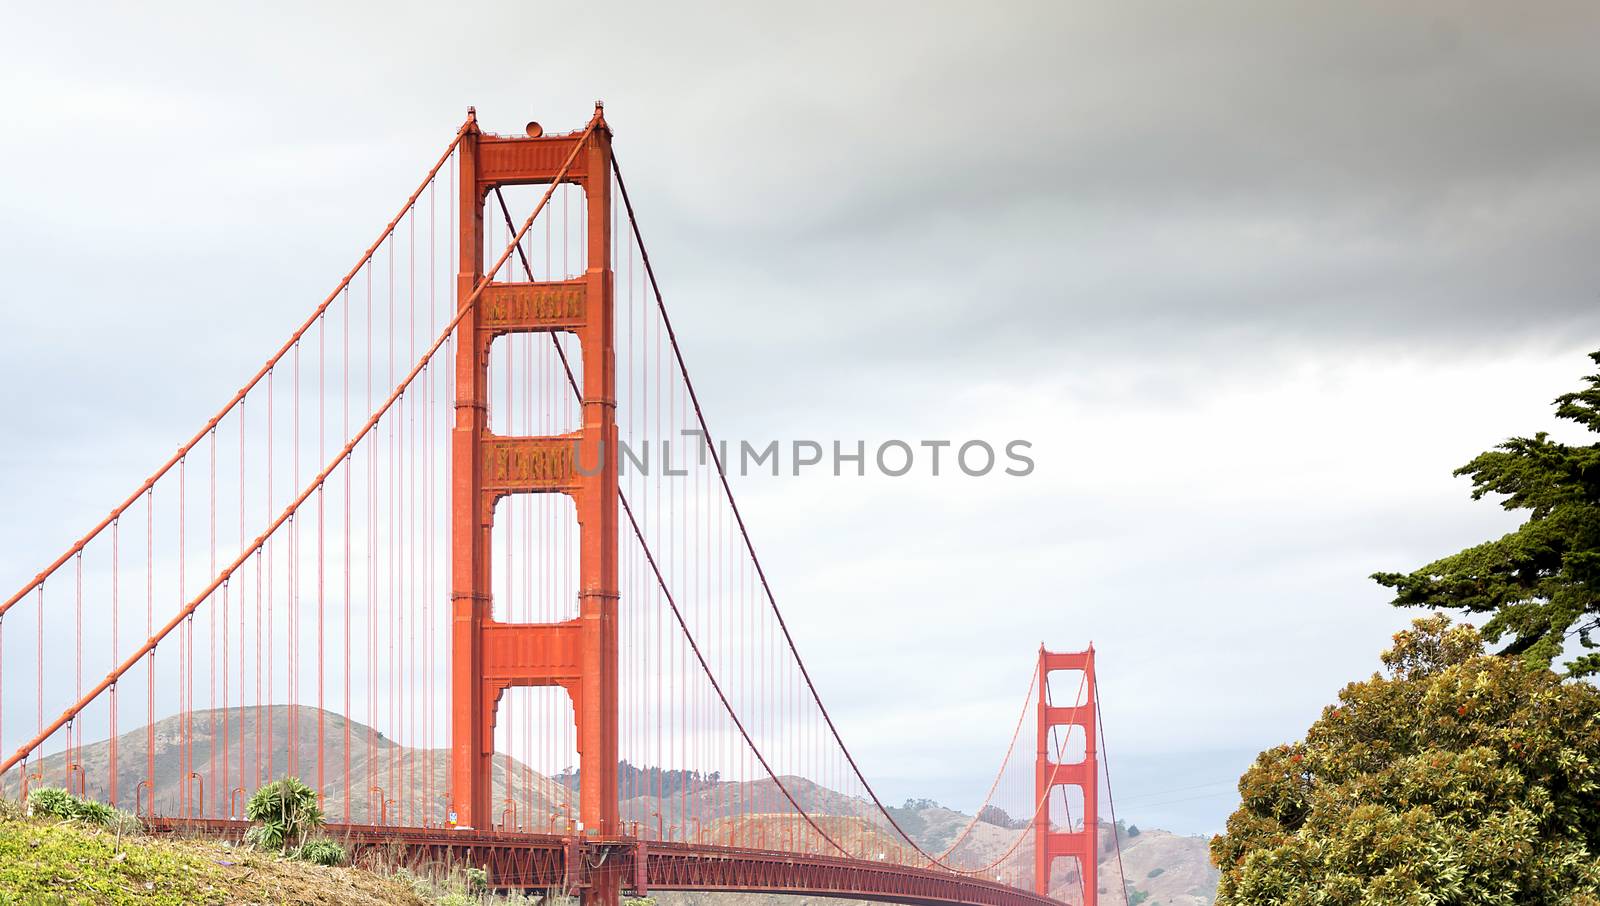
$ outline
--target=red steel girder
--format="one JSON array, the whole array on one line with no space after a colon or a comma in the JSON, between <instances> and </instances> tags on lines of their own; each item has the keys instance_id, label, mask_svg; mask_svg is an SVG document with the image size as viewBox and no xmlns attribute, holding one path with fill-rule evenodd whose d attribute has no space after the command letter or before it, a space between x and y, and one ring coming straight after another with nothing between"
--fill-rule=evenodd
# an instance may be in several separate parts
<instances>
[{"instance_id":1,"label":"red steel girder","mask_svg":"<svg viewBox=\"0 0 1600 906\"><path fill-rule=\"evenodd\" d=\"M487 869L491 888L589 893L599 882L626 884L638 896L654 890L688 890L799 895L903 903L913 906L1060 906L1052 899L995 881L947 871L884 862L680 842L647 841L631 838L590 839L570 836L358 825L328 825L326 834L346 846L357 865L365 861L416 868L470 865ZM197 833L239 839L249 825L239 820L156 819L150 825L156 832Z\"/></svg>"}]
</instances>

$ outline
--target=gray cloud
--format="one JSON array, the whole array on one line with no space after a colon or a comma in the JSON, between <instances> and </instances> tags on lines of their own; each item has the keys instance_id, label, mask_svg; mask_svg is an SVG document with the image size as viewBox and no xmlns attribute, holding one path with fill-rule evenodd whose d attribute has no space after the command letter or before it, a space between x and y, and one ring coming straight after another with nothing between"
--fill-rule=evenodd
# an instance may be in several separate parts
<instances>
[{"instance_id":1,"label":"gray cloud","mask_svg":"<svg viewBox=\"0 0 1600 906\"><path fill-rule=\"evenodd\" d=\"M19 583L139 481L231 393L345 271L474 103L488 128L514 132L531 116L558 130L583 123L594 97L606 99L626 174L715 431L735 437L1029 436L1040 444L1037 480L1006 486L748 480L740 486L785 603L853 733L916 718L917 703L935 697L957 706L1007 701L1040 637L1066 648L1094 637L1106 653L1111 739L1128 760L1127 795L1199 783L1236 773L1254 748L1294 736L1343 681L1368 670L1396 615L1364 574L1408 565L1499 530L1501 513L1469 502L1447 471L1505 434L1545 427L1549 397L1571 386L1600 334L1594 252L1600 232L1600 14L1589 4L964 4L884 3L795 7L622 5L279 6L268 16L197 4L135 9L13 10L0 44L0 332L16 339L0 362L1 488L12 515L0 524L0 578ZM950 767L902 777L892 744L863 746L891 794L961 798L987 778L982 743L1010 728L981 726L939 745ZM1162 807L1179 830L1216 830L1227 796ZM886 655L883 637L836 638L837 620L862 613L902 643ZM925 664L975 638L981 650L933 677Z\"/></svg>"}]
</instances>

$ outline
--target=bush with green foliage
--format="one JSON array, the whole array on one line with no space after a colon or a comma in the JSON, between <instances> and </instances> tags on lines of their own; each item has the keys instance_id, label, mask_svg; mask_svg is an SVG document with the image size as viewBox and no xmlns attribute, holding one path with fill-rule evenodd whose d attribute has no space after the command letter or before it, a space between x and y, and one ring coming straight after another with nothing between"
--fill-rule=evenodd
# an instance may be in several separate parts
<instances>
[{"instance_id":1,"label":"bush with green foliage","mask_svg":"<svg viewBox=\"0 0 1600 906\"><path fill-rule=\"evenodd\" d=\"M324 816L318 804L316 792L297 778L286 777L262 786L247 802L246 813L253 825L246 834L245 841L258 848L288 853L324 825Z\"/></svg>"},{"instance_id":2,"label":"bush with green foliage","mask_svg":"<svg viewBox=\"0 0 1600 906\"><path fill-rule=\"evenodd\" d=\"M1600 890L1600 689L1515 659L1485 655L1478 631L1436 614L1395 635L1394 646L1381 657L1388 673L1348 685L1301 741L1262 752L1240 781L1241 806L1228 820L1226 833L1211 840L1211 858L1222 873L1217 904L1343 903L1440 903L1531 904L1589 902Z\"/></svg>"},{"instance_id":3,"label":"bush with green foliage","mask_svg":"<svg viewBox=\"0 0 1600 906\"><path fill-rule=\"evenodd\" d=\"M75 817L76 805L76 798L63 788L46 787L33 790L28 797L29 812L35 816L52 816L62 819L71 819Z\"/></svg>"},{"instance_id":4,"label":"bush with green foliage","mask_svg":"<svg viewBox=\"0 0 1600 906\"><path fill-rule=\"evenodd\" d=\"M125 815L109 805L70 794L63 788L46 788L33 790L28 797L29 812L36 816L52 816L65 820L75 820L90 824L109 827L118 827Z\"/></svg>"},{"instance_id":5,"label":"bush with green foliage","mask_svg":"<svg viewBox=\"0 0 1600 906\"><path fill-rule=\"evenodd\" d=\"M1502 654L1518 655L1532 667L1550 666L1574 636L1585 649L1600 647L1593 634L1600 629L1600 442L1585 445L1558 443L1541 431L1532 437L1514 437L1459 468L1455 474L1471 476L1473 499L1500 494L1503 509L1528 512L1527 521L1513 532L1432 562L1410 573L1380 572L1372 578L1395 590L1394 605L1457 610L1490 615L1481 630L1490 643L1509 637ZM1556 398L1554 414L1600 436L1600 374L1587 376L1588 388ZM1566 663L1571 676L1600 674L1600 652L1591 652ZM1600 365L1600 351L1590 355Z\"/></svg>"},{"instance_id":6,"label":"bush with green foliage","mask_svg":"<svg viewBox=\"0 0 1600 906\"><path fill-rule=\"evenodd\" d=\"M313 839L306 842L293 851L293 855L296 859L314 864L326 866L334 866L343 864L348 856L342 846L332 840L324 839Z\"/></svg>"}]
</instances>

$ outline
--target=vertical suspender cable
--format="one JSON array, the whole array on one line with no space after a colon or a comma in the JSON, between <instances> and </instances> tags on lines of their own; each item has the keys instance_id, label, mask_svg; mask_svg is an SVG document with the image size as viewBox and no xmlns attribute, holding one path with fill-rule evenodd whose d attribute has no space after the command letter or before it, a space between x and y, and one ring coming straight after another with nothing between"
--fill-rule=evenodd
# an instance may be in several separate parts
<instances>
[{"instance_id":1,"label":"vertical suspender cable","mask_svg":"<svg viewBox=\"0 0 1600 906\"><path fill-rule=\"evenodd\" d=\"M226 719L219 714L217 692L219 679L225 682L225 667L223 676L218 677L218 639L217 626L219 614L212 608L208 613L208 630L210 638L208 665L210 684L209 708L210 714L210 735L207 782L214 785L218 776L219 718ZM208 565L208 575L216 575L217 515L217 447L216 430L214 426L210 432L209 546ZM226 586L224 586L221 620L226 624ZM217 802L216 795L226 795L226 784L213 793L213 802Z\"/></svg>"},{"instance_id":2,"label":"vertical suspender cable","mask_svg":"<svg viewBox=\"0 0 1600 906\"><path fill-rule=\"evenodd\" d=\"M112 521L112 531L111 646L111 662L116 663L118 659L119 621L120 521L120 516ZM118 715L117 688L115 684L110 687L108 701L110 742L108 764L108 786L111 803L115 806L118 802L118 777L119 769L117 719Z\"/></svg>"},{"instance_id":3,"label":"vertical suspender cable","mask_svg":"<svg viewBox=\"0 0 1600 906\"><path fill-rule=\"evenodd\" d=\"M274 538L268 537L265 547L264 601L258 587L258 624L264 609L265 619L265 662L257 660L258 688L261 687L263 669L265 676L265 698L258 697L258 711L264 705L265 728L258 724L258 760L264 756L266 767L266 778L269 782L274 774L275 756L273 737L275 721L272 711L272 701L274 694L275 655L273 650L275 605L274 582ZM273 505L273 479L275 452L273 444L275 399L274 384L275 372L269 371L267 379L266 453L266 495L264 511L270 513ZM262 641L258 639L258 657Z\"/></svg>"},{"instance_id":4,"label":"vertical suspender cable","mask_svg":"<svg viewBox=\"0 0 1600 906\"><path fill-rule=\"evenodd\" d=\"M319 487L317 493L316 562L317 587L316 596L317 619L316 626L317 725L316 743L316 786L326 814L325 735L325 667L326 659L324 630L325 610L325 487ZM326 398L326 342L327 322L325 318L318 327L318 399L317 422L317 454L319 463L325 460Z\"/></svg>"},{"instance_id":5,"label":"vertical suspender cable","mask_svg":"<svg viewBox=\"0 0 1600 906\"><path fill-rule=\"evenodd\" d=\"M152 647L147 656L147 702L146 745L147 765L146 779L149 785L149 802L147 814L153 814L155 793L154 782L154 697L155 679L155 651ZM153 576L154 548L153 487L147 494L146 546L147 550L146 569L147 636L153 634L154 627L153 620L154 583Z\"/></svg>"},{"instance_id":6,"label":"vertical suspender cable","mask_svg":"<svg viewBox=\"0 0 1600 906\"><path fill-rule=\"evenodd\" d=\"M351 552L353 463L347 460L344 465L343 548L342 576L343 580L343 630L341 636L344 650L343 665L343 818L345 823L350 823L353 792L351 770L352 723L353 717L351 691L352 561ZM341 436L349 437L350 305L348 289L343 294L342 312L343 320L341 334L343 347L342 364L341 416Z\"/></svg>"},{"instance_id":7,"label":"vertical suspender cable","mask_svg":"<svg viewBox=\"0 0 1600 906\"><path fill-rule=\"evenodd\" d=\"M300 520L298 510L288 522L287 589L286 600L287 622L286 656L287 750L287 770L290 775L299 775L298 754L300 739L298 726L299 710L298 685L299 671L298 648L298 624L300 605ZM300 416L300 368L301 346L296 342L293 353L291 456L291 488L299 488Z\"/></svg>"},{"instance_id":8,"label":"vertical suspender cable","mask_svg":"<svg viewBox=\"0 0 1600 906\"><path fill-rule=\"evenodd\" d=\"M179 674L178 678L179 704L179 815L189 816L188 801L188 779L192 766L192 753L189 729L192 692L192 650L189 645L193 619L185 621L179 640ZM182 607L186 599L184 595L184 559L186 544L185 520L186 514L186 457L180 460L178 468L178 529L177 562L178 607Z\"/></svg>"}]
</instances>

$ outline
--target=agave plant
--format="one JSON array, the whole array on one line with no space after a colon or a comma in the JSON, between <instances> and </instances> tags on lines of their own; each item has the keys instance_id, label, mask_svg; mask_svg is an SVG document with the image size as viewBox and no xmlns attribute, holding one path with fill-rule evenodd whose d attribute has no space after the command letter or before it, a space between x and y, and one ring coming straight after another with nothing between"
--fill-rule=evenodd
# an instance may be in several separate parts
<instances>
[{"instance_id":1,"label":"agave plant","mask_svg":"<svg viewBox=\"0 0 1600 906\"><path fill-rule=\"evenodd\" d=\"M246 835L246 841L260 848L288 852L324 824L324 816L318 804L316 792L296 777L286 777L262 786L248 801L245 812L254 825Z\"/></svg>"}]
</instances>

